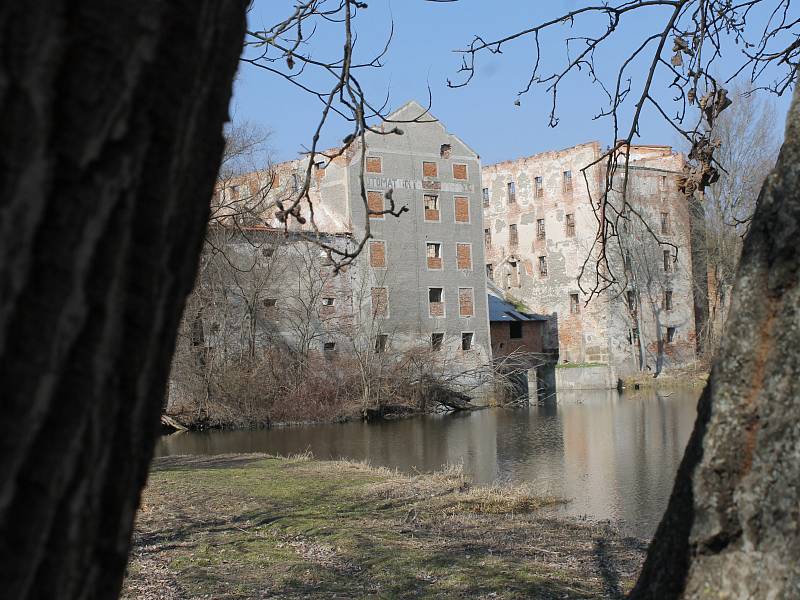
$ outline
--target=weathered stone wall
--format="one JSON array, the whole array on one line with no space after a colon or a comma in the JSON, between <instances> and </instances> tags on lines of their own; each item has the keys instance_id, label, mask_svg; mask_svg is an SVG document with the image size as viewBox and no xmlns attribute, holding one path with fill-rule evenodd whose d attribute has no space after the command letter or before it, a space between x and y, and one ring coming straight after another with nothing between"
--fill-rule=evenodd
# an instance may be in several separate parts
<instances>
[{"instance_id":1,"label":"weathered stone wall","mask_svg":"<svg viewBox=\"0 0 800 600\"><path fill-rule=\"evenodd\" d=\"M560 362L611 364L621 372L638 369L638 351L631 337L631 315L626 303L629 282L620 268L621 283L586 305L587 296L579 289L578 280L582 268L586 267L588 276L583 287L590 285L594 260L586 261L590 257L597 232L597 221L589 198L598 198L604 179L604 163L588 167L602 155L599 143L591 142L571 148L487 166L483 168L484 222L487 238L486 255L495 283L509 295L523 301L531 311L550 316L548 338L557 341ZM648 304L648 311L640 311L643 336L647 339L645 353L654 369L656 316L665 334L667 326L676 327L675 340L666 348L667 365L693 359L694 323L691 314L691 269L688 233L688 208L677 188L675 178L683 166L683 157L662 146L638 146L631 149L631 169L628 190L628 202L642 208L641 213L654 230L659 233L661 212L670 212L671 232L664 239L678 247L675 269L662 278L673 294L673 309L657 315L664 290ZM663 272L663 257L657 241L647 254ZM513 181L515 194L512 200L509 185ZM622 257L617 253L616 261L621 265Z\"/></svg>"}]
</instances>

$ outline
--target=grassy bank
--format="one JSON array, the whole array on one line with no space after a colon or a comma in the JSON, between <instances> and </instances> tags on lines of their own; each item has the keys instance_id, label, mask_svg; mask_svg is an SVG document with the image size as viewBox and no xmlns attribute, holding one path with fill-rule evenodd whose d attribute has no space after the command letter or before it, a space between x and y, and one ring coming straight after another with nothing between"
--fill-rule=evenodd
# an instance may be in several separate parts
<instances>
[{"instance_id":1,"label":"grassy bank","mask_svg":"<svg viewBox=\"0 0 800 600\"><path fill-rule=\"evenodd\" d=\"M251 455L216 457L173 457L156 460L138 517L124 599L255 598L598 598L619 597L630 587L644 550L642 542L621 537L608 527L548 516L547 507L559 501L518 488L481 488L470 485L459 469L413 477L352 462L323 462L304 457L285 459Z\"/></svg>"}]
</instances>

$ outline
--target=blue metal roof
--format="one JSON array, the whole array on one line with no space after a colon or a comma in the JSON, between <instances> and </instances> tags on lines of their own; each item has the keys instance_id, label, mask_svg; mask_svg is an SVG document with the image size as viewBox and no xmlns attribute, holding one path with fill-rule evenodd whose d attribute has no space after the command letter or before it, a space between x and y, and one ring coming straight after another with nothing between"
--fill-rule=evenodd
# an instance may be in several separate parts
<instances>
[{"instance_id":1,"label":"blue metal roof","mask_svg":"<svg viewBox=\"0 0 800 600\"><path fill-rule=\"evenodd\" d=\"M489 311L489 319L491 322L502 321L542 321L546 320L545 318L527 314L520 312L511 304L491 294L488 295Z\"/></svg>"}]
</instances>

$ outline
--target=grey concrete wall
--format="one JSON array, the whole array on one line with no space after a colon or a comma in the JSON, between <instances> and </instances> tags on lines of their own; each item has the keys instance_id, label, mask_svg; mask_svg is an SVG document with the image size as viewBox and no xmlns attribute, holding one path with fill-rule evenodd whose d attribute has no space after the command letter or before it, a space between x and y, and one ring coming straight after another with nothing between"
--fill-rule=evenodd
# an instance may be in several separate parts
<instances>
[{"instance_id":1,"label":"grey concrete wall","mask_svg":"<svg viewBox=\"0 0 800 600\"><path fill-rule=\"evenodd\" d=\"M618 379L616 371L614 367L610 365L594 365L590 366L581 366L561 367L555 368L556 391L582 390L601 389L616 389Z\"/></svg>"}]
</instances>

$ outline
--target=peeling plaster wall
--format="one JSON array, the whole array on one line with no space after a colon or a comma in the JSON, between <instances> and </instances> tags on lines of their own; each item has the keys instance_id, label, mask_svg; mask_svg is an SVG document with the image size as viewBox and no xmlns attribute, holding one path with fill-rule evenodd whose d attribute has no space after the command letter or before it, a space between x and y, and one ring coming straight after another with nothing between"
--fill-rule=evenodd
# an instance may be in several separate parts
<instances>
[{"instance_id":1,"label":"peeling plaster wall","mask_svg":"<svg viewBox=\"0 0 800 600\"><path fill-rule=\"evenodd\" d=\"M550 316L544 348L558 347L560 362L611 364L622 374L638 367L629 341L630 319L625 302L624 289L610 290L586 305L587 297L578 288L578 276L591 251L598 225L588 198L598 198L604 176L603 164L588 167L584 175L580 170L597 160L602 152L598 141L483 167L482 186L488 196L488 207L484 201L484 227L491 231L491 244L486 249L486 262L492 266L494 280L507 294L524 302L532 312ZM683 309L692 310L688 231L688 206L675 185L675 174L681 172L683 157L662 146L638 146L631 149L632 163L636 168L631 172L629 201L647 207L648 217L658 226L662 206L669 206L674 234L669 239L679 247L679 265L672 277L675 309L664 317L669 323L680 323L677 340L669 350L673 363L693 359L695 354L683 346L694 341L694 322ZM508 183L514 181L517 201L509 203ZM643 331L652 332L655 323L644 314ZM513 245L509 234L512 223L517 226L517 244ZM566 222L567 214L574 217L574 235L570 235ZM572 173L572 190L565 186L564 171ZM668 175L668 189L660 191L661 175ZM538 237L538 220L544 220L544 239ZM545 257L547 274L540 274L540 257ZM541 177L541 193L537 194L536 177ZM577 310L571 298L571 294L578 294ZM587 266L591 274L592 260Z\"/></svg>"}]
</instances>

